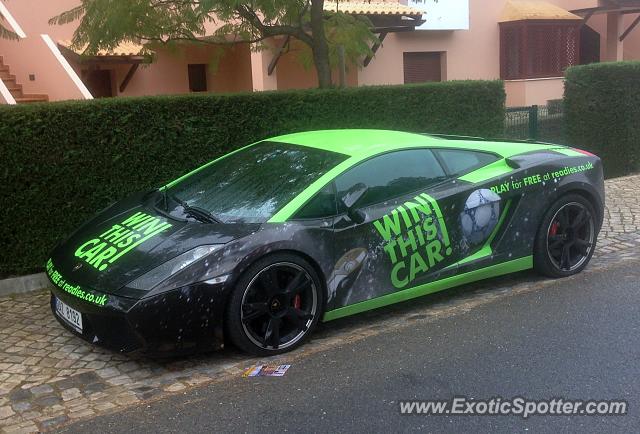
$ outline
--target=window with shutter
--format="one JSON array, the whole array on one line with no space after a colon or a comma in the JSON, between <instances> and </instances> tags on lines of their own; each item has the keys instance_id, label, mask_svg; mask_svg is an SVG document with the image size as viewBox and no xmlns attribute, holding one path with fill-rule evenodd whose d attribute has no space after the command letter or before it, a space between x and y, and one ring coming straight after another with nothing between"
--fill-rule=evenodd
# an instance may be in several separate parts
<instances>
[{"instance_id":1,"label":"window with shutter","mask_svg":"<svg viewBox=\"0 0 640 434\"><path fill-rule=\"evenodd\" d=\"M506 22L500 23L500 62L502 79L523 79L553 77L561 77L568 66L577 65L579 58L579 40L580 35L579 24L574 20L520 20L522 21Z\"/></svg>"},{"instance_id":2,"label":"window with shutter","mask_svg":"<svg viewBox=\"0 0 640 434\"><path fill-rule=\"evenodd\" d=\"M417 83L433 81L442 81L442 52L406 52L403 55L404 83Z\"/></svg>"},{"instance_id":3,"label":"window with shutter","mask_svg":"<svg viewBox=\"0 0 640 434\"><path fill-rule=\"evenodd\" d=\"M207 64L189 64L188 67L189 91L194 92L203 92L207 91Z\"/></svg>"}]
</instances>

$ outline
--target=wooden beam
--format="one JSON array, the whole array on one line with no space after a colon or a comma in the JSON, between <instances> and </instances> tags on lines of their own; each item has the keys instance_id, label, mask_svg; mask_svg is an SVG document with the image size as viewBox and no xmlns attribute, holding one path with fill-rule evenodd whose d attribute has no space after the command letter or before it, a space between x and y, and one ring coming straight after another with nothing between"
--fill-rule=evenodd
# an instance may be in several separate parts
<instances>
[{"instance_id":1,"label":"wooden beam","mask_svg":"<svg viewBox=\"0 0 640 434\"><path fill-rule=\"evenodd\" d=\"M378 37L378 41L374 43L371 50L372 54L368 56L364 59L363 66L366 67L371 61L373 57L379 48L386 37L388 33L389 32L382 32Z\"/></svg>"},{"instance_id":2,"label":"wooden beam","mask_svg":"<svg viewBox=\"0 0 640 434\"><path fill-rule=\"evenodd\" d=\"M81 55L61 44L58 44L58 47L66 58L81 64L125 64L148 63L152 60L148 57L139 55L122 55L124 56L114 55L97 56L89 55Z\"/></svg>"},{"instance_id":3,"label":"wooden beam","mask_svg":"<svg viewBox=\"0 0 640 434\"><path fill-rule=\"evenodd\" d=\"M623 41L628 34L640 23L640 15L638 15L625 31L622 34L619 38L619 41Z\"/></svg>"},{"instance_id":4,"label":"wooden beam","mask_svg":"<svg viewBox=\"0 0 640 434\"><path fill-rule=\"evenodd\" d=\"M65 46L61 44L58 44L58 48L59 48L64 57L77 63L81 63L81 59L80 57L77 53Z\"/></svg>"},{"instance_id":5,"label":"wooden beam","mask_svg":"<svg viewBox=\"0 0 640 434\"><path fill-rule=\"evenodd\" d=\"M415 27L423 24L419 22L416 24L412 23L408 24L405 26L389 26L373 27L369 29L374 33L385 33L383 32L389 33L406 32L415 31Z\"/></svg>"},{"instance_id":6,"label":"wooden beam","mask_svg":"<svg viewBox=\"0 0 640 434\"><path fill-rule=\"evenodd\" d=\"M149 59L142 56L79 56L79 63L84 64L101 64L105 65L134 64L149 63Z\"/></svg>"},{"instance_id":7,"label":"wooden beam","mask_svg":"<svg viewBox=\"0 0 640 434\"><path fill-rule=\"evenodd\" d=\"M582 22L580 26L581 27L585 25L586 25L587 21L592 17L595 12L595 10L591 10L587 12L587 13L583 18Z\"/></svg>"},{"instance_id":8,"label":"wooden beam","mask_svg":"<svg viewBox=\"0 0 640 434\"><path fill-rule=\"evenodd\" d=\"M601 6L589 8L570 10L571 13L581 16L585 16L590 12L597 14L612 13L616 13L627 14L639 12L639 8L635 6L630 5L628 6L622 6L618 7L612 6Z\"/></svg>"},{"instance_id":9,"label":"wooden beam","mask_svg":"<svg viewBox=\"0 0 640 434\"><path fill-rule=\"evenodd\" d=\"M119 88L119 92L122 93L126 88L139 66L139 63L134 63L131 67L127 73L121 84Z\"/></svg>"},{"instance_id":10,"label":"wooden beam","mask_svg":"<svg viewBox=\"0 0 640 434\"><path fill-rule=\"evenodd\" d=\"M268 75L271 76L276 67L280 57L284 53L285 49L289 43L290 39L290 35L287 35L284 39L282 43L279 47L269 65L268 66Z\"/></svg>"}]
</instances>

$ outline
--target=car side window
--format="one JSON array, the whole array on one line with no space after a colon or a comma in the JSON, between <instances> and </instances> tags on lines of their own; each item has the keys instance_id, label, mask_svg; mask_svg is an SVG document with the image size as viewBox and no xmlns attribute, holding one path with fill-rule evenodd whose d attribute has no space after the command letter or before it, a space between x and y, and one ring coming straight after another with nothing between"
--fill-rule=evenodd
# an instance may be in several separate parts
<instances>
[{"instance_id":1,"label":"car side window","mask_svg":"<svg viewBox=\"0 0 640 434\"><path fill-rule=\"evenodd\" d=\"M493 154L482 152L464 150L444 149L436 149L435 151L440 158L448 174L455 176L460 176L487 165L499 159Z\"/></svg>"},{"instance_id":2,"label":"car side window","mask_svg":"<svg viewBox=\"0 0 640 434\"><path fill-rule=\"evenodd\" d=\"M337 214L335 191L333 182L331 182L321 190L298 211L293 217L295 219L306 219L323 218L333 216Z\"/></svg>"},{"instance_id":3,"label":"car side window","mask_svg":"<svg viewBox=\"0 0 640 434\"><path fill-rule=\"evenodd\" d=\"M397 151L375 157L361 163L336 178L337 202L341 213L341 199L355 184L362 183L367 186L368 190L358 204L362 207L383 202L432 185L446 178L445 172L429 149L414 149Z\"/></svg>"}]
</instances>

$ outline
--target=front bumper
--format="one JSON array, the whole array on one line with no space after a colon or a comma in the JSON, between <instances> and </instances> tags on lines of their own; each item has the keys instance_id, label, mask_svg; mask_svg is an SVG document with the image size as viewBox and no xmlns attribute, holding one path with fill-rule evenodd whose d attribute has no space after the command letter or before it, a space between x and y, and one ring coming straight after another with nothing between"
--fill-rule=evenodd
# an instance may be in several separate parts
<instances>
[{"instance_id":1,"label":"front bumper","mask_svg":"<svg viewBox=\"0 0 640 434\"><path fill-rule=\"evenodd\" d=\"M56 287L52 289L51 308L55 317L65 328L88 342L122 353L139 352L154 355L169 355L195 351L217 349L223 346L223 320L226 291L222 284L212 285L202 283L183 287L140 300L108 294L108 300L102 307L78 298ZM56 313L55 298L59 299L80 313L82 317L82 332L78 331Z\"/></svg>"}]
</instances>

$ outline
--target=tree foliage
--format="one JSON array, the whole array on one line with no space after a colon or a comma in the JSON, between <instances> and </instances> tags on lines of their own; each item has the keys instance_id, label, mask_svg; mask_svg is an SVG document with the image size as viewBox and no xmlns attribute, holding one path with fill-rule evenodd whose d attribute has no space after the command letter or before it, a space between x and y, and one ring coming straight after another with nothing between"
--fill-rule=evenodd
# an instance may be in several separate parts
<instances>
[{"instance_id":1,"label":"tree foliage","mask_svg":"<svg viewBox=\"0 0 640 434\"><path fill-rule=\"evenodd\" d=\"M0 22L0 39L17 40L21 38L13 31L7 28L4 24Z\"/></svg>"},{"instance_id":2,"label":"tree foliage","mask_svg":"<svg viewBox=\"0 0 640 434\"><path fill-rule=\"evenodd\" d=\"M370 30L370 21L364 17L324 11L324 0L127 0L82 0L80 5L51 19L50 24L65 24L77 20L81 21L72 39L74 47L85 49L85 54L95 54L98 50L115 48L123 41L167 43L178 41L185 41L201 44L221 44L252 43L255 49L266 49L265 40L275 37L289 37L302 42L309 50L301 56L312 60L317 72L320 87L331 86L331 67L337 63L337 45L343 45L348 62L355 64L362 56L372 54L370 48L376 37Z\"/></svg>"}]
</instances>

